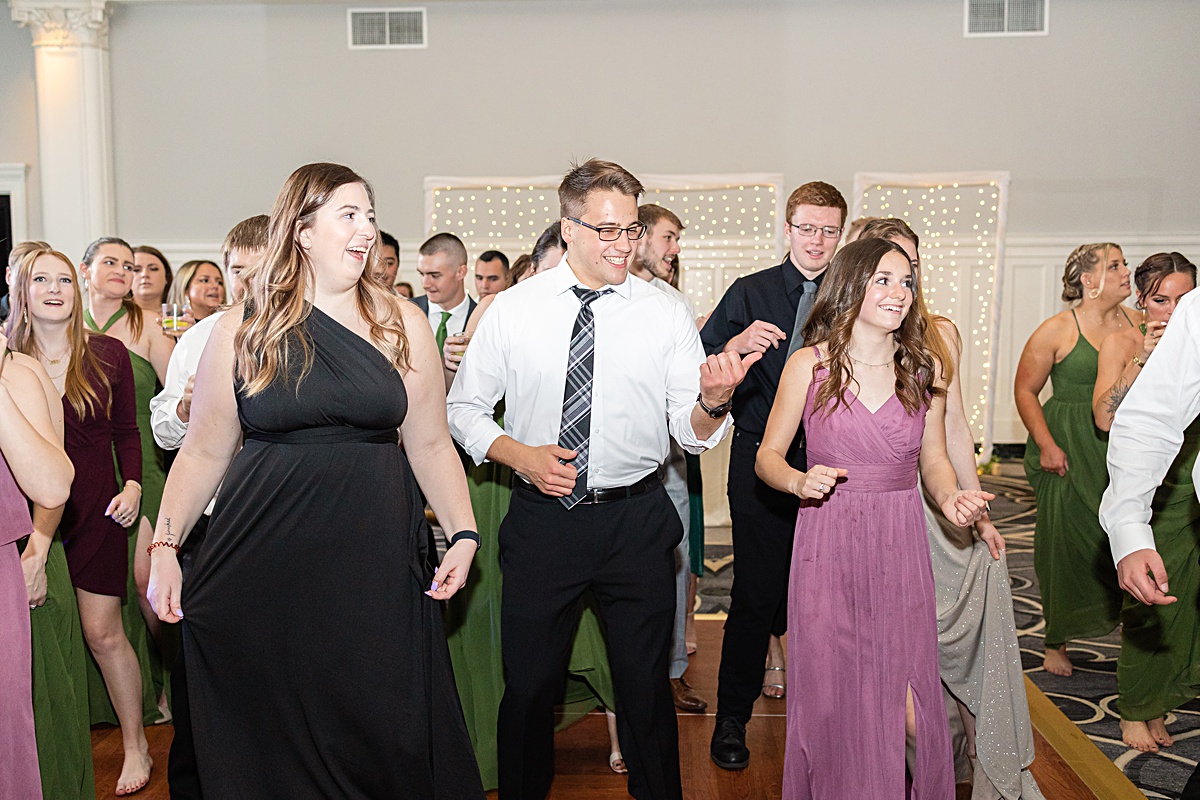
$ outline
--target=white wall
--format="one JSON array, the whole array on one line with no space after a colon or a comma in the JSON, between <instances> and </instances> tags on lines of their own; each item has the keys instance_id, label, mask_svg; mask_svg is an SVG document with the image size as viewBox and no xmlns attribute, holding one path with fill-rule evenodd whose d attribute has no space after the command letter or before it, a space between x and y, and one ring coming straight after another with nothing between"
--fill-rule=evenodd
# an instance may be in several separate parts
<instances>
[{"instance_id":1,"label":"white wall","mask_svg":"<svg viewBox=\"0 0 1200 800\"><path fill-rule=\"evenodd\" d=\"M1191 201L1200 176L1193 135L1200 122L1199 4L1188 0L1053 0L1050 37L964 40L961 4L952 0L717 1L713 0L516 0L429 4L428 50L350 52L346 46L345 5L119 4L113 17L112 68L119 227L128 237L176 240L219 239L232 221L265 208L292 167L322 157L347 161L378 185L381 221L401 236L421 235L421 179L426 175L523 175L561 172L571 158L595 154L621 161L636 172L784 172L790 184L823 177L850 192L853 172L1008 169L1013 176L1010 233L1193 231L1199 227Z\"/></svg>"},{"instance_id":2,"label":"white wall","mask_svg":"<svg viewBox=\"0 0 1200 800\"><path fill-rule=\"evenodd\" d=\"M32 167L26 182L28 230L39 235L41 231L41 204L37 170L38 150L36 112L36 92L34 76L34 55L29 32L0 16L0 164L24 163Z\"/></svg>"}]
</instances>

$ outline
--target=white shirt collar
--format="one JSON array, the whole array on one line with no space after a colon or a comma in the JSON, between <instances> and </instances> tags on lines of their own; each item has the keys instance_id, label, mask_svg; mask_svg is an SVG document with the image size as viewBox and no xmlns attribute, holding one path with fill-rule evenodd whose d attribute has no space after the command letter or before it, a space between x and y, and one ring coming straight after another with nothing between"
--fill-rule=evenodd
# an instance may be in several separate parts
<instances>
[{"instance_id":1,"label":"white shirt collar","mask_svg":"<svg viewBox=\"0 0 1200 800\"><path fill-rule=\"evenodd\" d=\"M583 286L568 262L568 258L565 253L563 258L553 272L554 276L554 294L559 295L577 286ZM631 295L631 277L626 273L626 280L620 284L611 284L605 288L612 289L614 293L628 300Z\"/></svg>"}]
</instances>

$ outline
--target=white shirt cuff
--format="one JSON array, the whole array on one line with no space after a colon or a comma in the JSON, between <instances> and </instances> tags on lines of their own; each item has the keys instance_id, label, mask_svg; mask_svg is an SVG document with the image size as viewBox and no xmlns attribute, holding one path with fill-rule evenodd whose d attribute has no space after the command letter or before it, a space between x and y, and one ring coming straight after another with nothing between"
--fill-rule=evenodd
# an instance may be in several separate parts
<instances>
[{"instance_id":1,"label":"white shirt cuff","mask_svg":"<svg viewBox=\"0 0 1200 800\"><path fill-rule=\"evenodd\" d=\"M172 398L152 410L152 430L156 441L163 449L176 450L180 447L188 429L188 424L179 420L176 410L181 398Z\"/></svg>"},{"instance_id":2,"label":"white shirt cuff","mask_svg":"<svg viewBox=\"0 0 1200 800\"><path fill-rule=\"evenodd\" d=\"M1110 534L1110 547L1115 565L1124 558L1137 550L1146 549L1156 550L1153 532L1150 526L1143 523L1129 522L1123 524Z\"/></svg>"}]
</instances>

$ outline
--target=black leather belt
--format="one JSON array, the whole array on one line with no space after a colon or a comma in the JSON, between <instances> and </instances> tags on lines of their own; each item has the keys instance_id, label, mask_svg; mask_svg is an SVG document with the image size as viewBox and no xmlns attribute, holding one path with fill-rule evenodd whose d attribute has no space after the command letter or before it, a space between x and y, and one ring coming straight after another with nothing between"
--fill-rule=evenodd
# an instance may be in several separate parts
<instances>
[{"instance_id":1,"label":"black leather belt","mask_svg":"<svg viewBox=\"0 0 1200 800\"><path fill-rule=\"evenodd\" d=\"M578 504L599 504L624 499L645 493L659 486L661 482L656 473L652 473L631 485L620 487L596 489L586 492ZM547 498L558 500L559 498L542 492L526 480L518 478L515 484L520 488Z\"/></svg>"}]
</instances>

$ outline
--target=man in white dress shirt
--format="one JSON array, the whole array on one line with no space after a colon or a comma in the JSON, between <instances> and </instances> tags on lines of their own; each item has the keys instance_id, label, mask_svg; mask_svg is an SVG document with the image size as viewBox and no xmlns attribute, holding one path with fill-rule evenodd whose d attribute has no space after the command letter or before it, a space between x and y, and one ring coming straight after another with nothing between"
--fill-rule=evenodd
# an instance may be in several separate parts
<instances>
[{"instance_id":1,"label":"man in white dress shirt","mask_svg":"<svg viewBox=\"0 0 1200 800\"><path fill-rule=\"evenodd\" d=\"M1169 592L1168 576L1156 547L1150 523L1152 498L1182 446L1185 430L1200 414L1200 292L1195 289L1181 299L1158 345L1116 412L1110 432L1107 458L1110 481L1100 505L1100 522L1108 534L1120 586L1144 604L1166 605L1177 601ZM1200 798L1200 771L1193 773L1181 797L1185 800ZM1193 482L1200 486L1200 460L1193 468Z\"/></svg>"},{"instance_id":2,"label":"man in white dress shirt","mask_svg":"<svg viewBox=\"0 0 1200 800\"><path fill-rule=\"evenodd\" d=\"M675 715L668 675L668 652L675 609L674 550L682 536L680 521L657 476L672 437L691 453L715 446L729 429L728 400L759 354L705 356L696 328L684 306L640 280L627 279L634 246L645 230L636 213L641 184L618 164L592 160L570 170L558 189L567 254L559 265L498 295L477 329L447 401L452 434L478 464L486 458L511 466L518 475L510 508L499 531L503 576L502 649L507 678L498 727L500 800L545 798L553 777L553 707L561 693L583 593L591 588L606 626L621 746L629 771L629 791L634 797L676 800L682 796ZM493 408L502 397L506 408L504 430L493 422Z\"/></svg>"},{"instance_id":3,"label":"man in white dress shirt","mask_svg":"<svg viewBox=\"0 0 1200 800\"><path fill-rule=\"evenodd\" d=\"M412 300L426 313L440 352L447 337L462 333L477 303L466 293L464 280L467 274L467 251L461 240L452 233L439 233L432 236L421 245L418 252L418 271L425 294Z\"/></svg>"},{"instance_id":4,"label":"man in white dress shirt","mask_svg":"<svg viewBox=\"0 0 1200 800\"><path fill-rule=\"evenodd\" d=\"M221 310L202 320L182 335L172 353L163 390L150 402L152 429L157 443L167 451L180 448L188 428L195 375L204 349L218 320L225 312ZM181 647L171 675L174 734L168 760L168 780L171 797L177 800L198 800L202 797L191 732L185 666ZM241 276L242 271L261 258L267 244L269 219L266 215L258 215L239 222L229 233L221 246L231 304L242 302L244 291ZM178 555L185 579L189 572L196 552L204 539L212 506L212 502L192 529Z\"/></svg>"},{"instance_id":5,"label":"man in white dress shirt","mask_svg":"<svg viewBox=\"0 0 1200 800\"><path fill-rule=\"evenodd\" d=\"M687 466L683 451L676 443L672 443L667 461L660 472L665 488L681 519L684 535L675 552L676 566L676 615L672 636L669 672L675 706L681 710L696 713L703 713L708 705L687 683L685 676L689 663L686 640L688 586L690 581L690 502L687 483ZM676 214L658 204L642 204L638 210L639 221L647 227L630 263L629 273L685 305L694 321L696 312L684 295L662 276L670 275L672 258L680 252L679 239L684 226Z\"/></svg>"}]
</instances>

